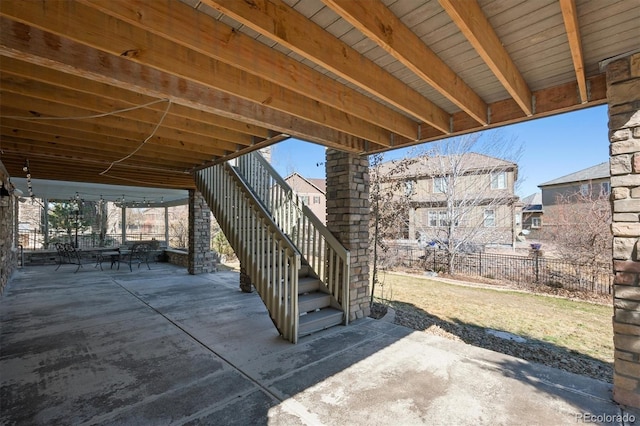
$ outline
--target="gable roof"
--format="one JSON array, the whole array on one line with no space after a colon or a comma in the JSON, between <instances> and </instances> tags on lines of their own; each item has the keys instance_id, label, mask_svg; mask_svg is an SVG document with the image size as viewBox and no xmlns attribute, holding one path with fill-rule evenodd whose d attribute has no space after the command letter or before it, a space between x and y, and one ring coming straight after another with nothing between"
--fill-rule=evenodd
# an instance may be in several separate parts
<instances>
[{"instance_id":1,"label":"gable roof","mask_svg":"<svg viewBox=\"0 0 640 426\"><path fill-rule=\"evenodd\" d=\"M537 192L522 199L523 211L532 212L538 211L542 211L542 192Z\"/></svg>"},{"instance_id":2,"label":"gable roof","mask_svg":"<svg viewBox=\"0 0 640 426\"><path fill-rule=\"evenodd\" d=\"M535 193L530 195L522 199L522 203L526 206L531 205L535 205L542 204L542 196L541 192L537 192Z\"/></svg>"},{"instance_id":3,"label":"gable roof","mask_svg":"<svg viewBox=\"0 0 640 426\"><path fill-rule=\"evenodd\" d=\"M295 171L288 176L283 179L291 186L294 186L289 182L297 178L302 180L316 189L323 194L327 193L326 192L326 183L325 179L313 178L306 178Z\"/></svg>"},{"instance_id":4,"label":"gable roof","mask_svg":"<svg viewBox=\"0 0 640 426\"><path fill-rule=\"evenodd\" d=\"M572 173L538 185L541 188L547 186L578 182L583 182L592 180L609 178L610 174L609 161Z\"/></svg>"},{"instance_id":5,"label":"gable roof","mask_svg":"<svg viewBox=\"0 0 640 426\"><path fill-rule=\"evenodd\" d=\"M452 164L459 165L462 170L466 173L474 171L505 169L517 169L517 164L512 162L483 154L471 152L448 156L423 156L415 158L413 162L403 171L397 174L401 176L439 176L447 173L453 168ZM379 169L380 173L395 173L393 170L399 161L389 161L380 164Z\"/></svg>"}]
</instances>

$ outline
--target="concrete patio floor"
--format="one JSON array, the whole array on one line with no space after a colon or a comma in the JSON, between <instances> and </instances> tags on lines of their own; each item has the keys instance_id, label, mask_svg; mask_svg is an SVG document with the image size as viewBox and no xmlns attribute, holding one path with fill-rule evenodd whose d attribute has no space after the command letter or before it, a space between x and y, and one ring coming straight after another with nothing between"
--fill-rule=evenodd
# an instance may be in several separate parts
<instances>
[{"instance_id":1,"label":"concrete patio floor","mask_svg":"<svg viewBox=\"0 0 640 426\"><path fill-rule=\"evenodd\" d=\"M589 418L600 424L617 424L624 413L611 400L611 385L598 381L369 318L309 336L294 346L279 337L258 295L238 292L238 273L228 271L190 277L184 269L166 264L152 264L152 269L99 270L88 264L74 275L74 265L30 267L17 271L0 299L0 424L131 424L290 425L537 424L544 425L575 424Z\"/></svg>"}]
</instances>

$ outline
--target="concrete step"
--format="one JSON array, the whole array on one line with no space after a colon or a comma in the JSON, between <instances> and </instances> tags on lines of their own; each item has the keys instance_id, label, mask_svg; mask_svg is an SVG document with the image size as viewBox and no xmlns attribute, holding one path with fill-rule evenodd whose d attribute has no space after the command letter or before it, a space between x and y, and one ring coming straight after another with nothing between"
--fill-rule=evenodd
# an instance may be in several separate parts
<instances>
[{"instance_id":1,"label":"concrete step","mask_svg":"<svg viewBox=\"0 0 640 426\"><path fill-rule=\"evenodd\" d=\"M315 292L304 294L299 296L298 303L300 314L310 312L324 308L329 307L331 303L331 299L329 294L324 293L320 292Z\"/></svg>"},{"instance_id":2,"label":"concrete step","mask_svg":"<svg viewBox=\"0 0 640 426\"><path fill-rule=\"evenodd\" d=\"M308 277L299 278L298 285L298 294L302 294L315 292L319 291L322 286L322 282L318 278Z\"/></svg>"},{"instance_id":3,"label":"concrete step","mask_svg":"<svg viewBox=\"0 0 640 426\"><path fill-rule=\"evenodd\" d=\"M308 313L300 316L299 323L299 336L307 335L328 328L341 324L343 320L343 313L337 309L328 307L330 308L325 308L318 311Z\"/></svg>"}]
</instances>

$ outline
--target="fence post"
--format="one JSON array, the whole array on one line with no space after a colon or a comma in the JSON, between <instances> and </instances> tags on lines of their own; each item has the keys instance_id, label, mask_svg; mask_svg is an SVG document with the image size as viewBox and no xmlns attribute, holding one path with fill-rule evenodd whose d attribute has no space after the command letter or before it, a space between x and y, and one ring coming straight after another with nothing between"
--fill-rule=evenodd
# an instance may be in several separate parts
<instances>
[{"instance_id":1,"label":"fence post","mask_svg":"<svg viewBox=\"0 0 640 426\"><path fill-rule=\"evenodd\" d=\"M480 252L479 255L479 272L481 277L485 275L483 275L482 266L482 252Z\"/></svg>"},{"instance_id":2,"label":"fence post","mask_svg":"<svg viewBox=\"0 0 640 426\"><path fill-rule=\"evenodd\" d=\"M539 252L538 250L534 250L535 264L535 275L536 279L535 282L538 283L539 281Z\"/></svg>"},{"instance_id":3,"label":"fence post","mask_svg":"<svg viewBox=\"0 0 640 426\"><path fill-rule=\"evenodd\" d=\"M435 246L432 251L433 253L433 271L435 272L437 271L436 266L436 251Z\"/></svg>"}]
</instances>

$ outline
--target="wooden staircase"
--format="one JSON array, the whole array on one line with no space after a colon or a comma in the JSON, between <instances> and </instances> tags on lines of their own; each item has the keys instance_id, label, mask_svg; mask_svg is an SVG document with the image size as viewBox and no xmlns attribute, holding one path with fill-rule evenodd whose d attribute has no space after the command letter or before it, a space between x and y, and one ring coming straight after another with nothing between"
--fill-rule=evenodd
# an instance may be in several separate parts
<instances>
[{"instance_id":1,"label":"wooden staircase","mask_svg":"<svg viewBox=\"0 0 640 426\"><path fill-rule=\"evenodd\" d=\"M237 159L237 165L225 163L198 170L195 174L196 186L205 199L267 308L274 324L284 338L294 343L303 336L340 324L347 325L349 320L349 253L303 203L286 183L259 153L253 152Z\"/></svg>"},{"instance_id":2,"label":"wooden staircase","mask_svg":"<svg viewBox=\"0 0 640 426\"><path fill-rule=\"evenodd\" d=\"M332 297L320 279L314 275L308 265L302 265L299 271L298 280L298 293L299 325L298 336L304 336L331 327L342 324L343 320L343 312L332 303Z\"/></svg>"}]
</instances>

